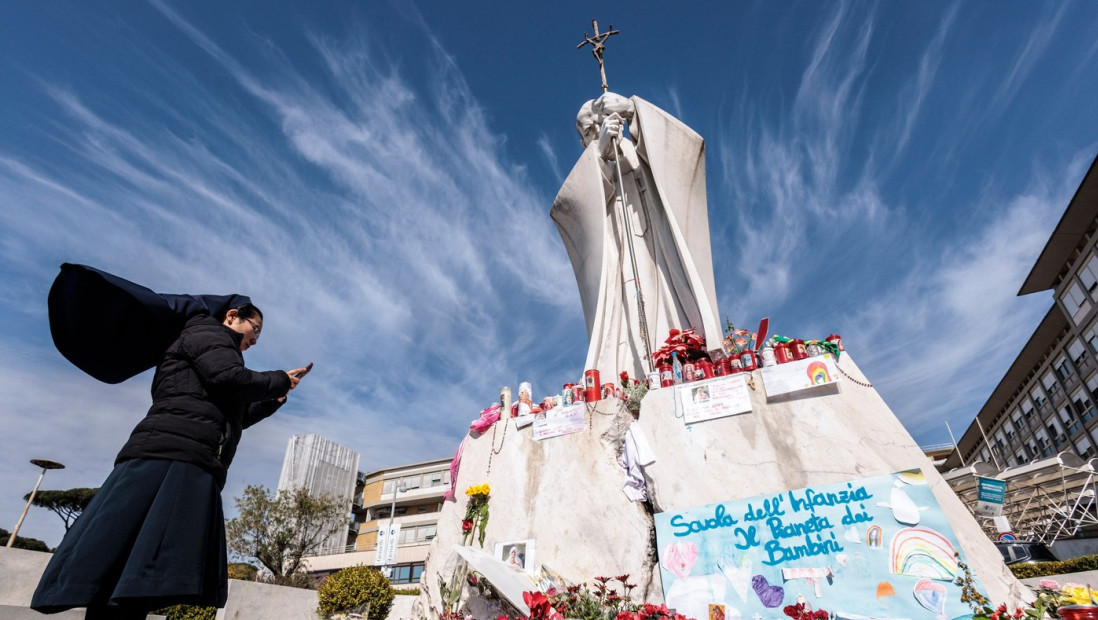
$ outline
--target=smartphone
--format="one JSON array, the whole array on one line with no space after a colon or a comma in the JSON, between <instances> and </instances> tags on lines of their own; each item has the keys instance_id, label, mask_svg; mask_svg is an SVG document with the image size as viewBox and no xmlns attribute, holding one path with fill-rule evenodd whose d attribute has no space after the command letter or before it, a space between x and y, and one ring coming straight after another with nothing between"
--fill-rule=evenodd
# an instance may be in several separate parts
<instances>
[{"instance_id":1,"label":"smartphone","mask_svg":"<svg viewBox=\"0 0 1098 620\"><path fill-rule=\"evenodd\" d=\"M311 361L305 368L304 372L296 373L293 376L296 378L300 378L304 376L306 374L312 370L313 364Z\"/></svg>"}]
</instances>

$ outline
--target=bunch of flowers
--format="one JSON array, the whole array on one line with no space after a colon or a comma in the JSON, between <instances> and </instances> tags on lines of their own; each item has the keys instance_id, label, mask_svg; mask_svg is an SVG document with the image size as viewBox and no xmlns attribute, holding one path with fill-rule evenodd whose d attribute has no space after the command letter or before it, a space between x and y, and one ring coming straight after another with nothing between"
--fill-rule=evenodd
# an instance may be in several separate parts
<instances>
[{"instance_id":1,"label":"bunch of flowers","mask_svg":"<svg viewBox=\"0 0 1098 620\"><path fill-rule=\"evenodd\" d=\"M1066 583L1061 587L1056 581L1042 578L1036 591L1037 597L1033 604L1035 608L1040 605L1044 609L1054 614L1061 606L1074 605L1098 605L1092 591L1089 586L1071 583ZM1000 620L1000 618L994 618L994 620ZM1005 606L1001 606L1005 611Z\"/></svg>"},{"instance_id":2,"label":"bunch of flowers","mask_svg":"<svg viewBox=\"0 0 1098 620\"><path fill-rule=\"evenodd\" d=\"M814 610L806 601L800 600L794 605L785 606L783 609L784 614L795 620L828 620L830 616L829 612L822 610Z\"/></svg>"},{"instance_id":3,"label":"bunch of flowers","mask_svg":"<svg viewBox=\"0 0 1098 620\"><path fill-rule=\"evenodd\" d=\"M640 412L641 403L649 388L646 382L630 378L626 371L621 371L620 376L622 391L622 399L627 409L636 416Z\"/></svg>"},{"instance_id":4,"label":"bunch of flowers","mask_svg":"<svg viewBox=\"0 0 1098 620\"><path fill-rule=\"evenodd\" d=\"M653 363L657 365L671 362L672 354L676 353L681 361L692 361L707 357L706 339L695 334L694 329L679 330L671 328L670 333L663 346L652 354Z\"/></svg>"},{"instance_id":5,"label":"bunch of flowers","mask_svg":"<svg viewBox=\"0 0 1098 620\"><path fill-rule=\"evenodd\" d=\"M593 586L589 587L586 583L573 586L567 586L560 590L552 588L545 592L523 592L523 598L530 610L529 617L518 617L513 620L560 620L564 618L583 620L692 620L683 615L671 612L666 605L640 604L631 601L630 596L636 585L629 583L629 574L615 577L595 577ZM495 620L512 620L509 616L501 615Z\"/></svg>"},{"instance_id":6,"label":"bunch of flowers","mask_svg":"<svg viewBox=\"0 0 1098 620\"><path fill-rule=\"evenodd\" d=\"M619 613L615 620L691 620L682 614L674 613L669 610L664 603L658 606L651 604L644 604L638 611L624 611Z\"/></svg>"},{"instance_id":7,"label":"bunch of flowers","mask_svg":"<svg viewBox=\"0 0 1098 620\"><path fill-rule=\"evenodd\" d=\"M750 342L755 336L745 329L736 329L732 323L726 319L724 334L723 347L729 355L734 355L742 352L748 349Z\"/></svg>"},{"instance_id":8,"label":"bunch of flowers","mask_svg":"<svg viewBox=\"0 0 1098 620\"><path fill-rule=\"evenodd\" d=\"M964 562L958 562L964 576L957 577L954 584L962 587L961 600L969 605L972 610L974 620L1044 620L1049 617L1056 618L1057 610L1061 607L1069 605L1097 605L1089 587L1070 583L1061 587L1055 581L1047 579L1041 580L1036 591L1037 597L1025 607L1016 608L1011 612L1004 603L992 609L989 599L977 590L969 568Z\"/></svg>"},{"instance_id":9,"label":"bunch of flowers","mask_svg":"<svg viewBox=\"0 0 1098 620\"><path fill-rule=\"evenodd\" d=\"M468 546L472 539L474 530L477 531L479 544L483 548L485 536L485 530L489 517L489 508L490 488L488 484L469 486L464 493L469 497L466 513L462 521L463 545Z\"/></svg>"}]
</instances>

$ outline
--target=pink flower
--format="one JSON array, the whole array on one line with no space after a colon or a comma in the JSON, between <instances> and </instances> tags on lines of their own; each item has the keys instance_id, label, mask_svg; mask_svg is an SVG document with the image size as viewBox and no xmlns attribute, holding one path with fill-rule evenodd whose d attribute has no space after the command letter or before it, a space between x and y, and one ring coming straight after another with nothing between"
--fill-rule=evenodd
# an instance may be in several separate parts
<instances>
[{"instance_id":1,"label":"pink flower","mask_svg":"<svg viewBox=\"0 0 1098 620\"><path fill-rule=\"evenodd\" d=\"M1056 590L1061 589L1059 585L1056 581L1049 579L1042 579L1039 583L1039 587L1043 589L1049 589Z\"/></svg>"}]
</instances>

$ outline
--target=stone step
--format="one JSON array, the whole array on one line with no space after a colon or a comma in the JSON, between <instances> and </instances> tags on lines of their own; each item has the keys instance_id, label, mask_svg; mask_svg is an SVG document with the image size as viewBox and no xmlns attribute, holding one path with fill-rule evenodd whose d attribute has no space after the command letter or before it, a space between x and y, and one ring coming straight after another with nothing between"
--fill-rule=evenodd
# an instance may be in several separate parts
<instances>
[{"instance_id":1,"label":"stone step","mask_svg":"<svg viewBox=\"0 0 1098 620\"><path fill-rule=\"evenodd\" d=\"M45 615L24 606L4 605L0 604L0 620L83 620L85 616L85 610L82 608L73 609L55 614ZM154 615L149 615L146 620L166 620L164 616Z\"/></svg>"},{"instance_id":2,"label":"stone step","mask_svg":"<svg viewBox=\"0 0 1098 620\"><path fill-rule=\"evenodd\" d=\"M0 605L0 620L44 620L48 619L63 620L82 620L85 616L85 609L74 609L50 615L45 615L33 610L28 607L9 605Z\"/></svg>"}]
</instances>

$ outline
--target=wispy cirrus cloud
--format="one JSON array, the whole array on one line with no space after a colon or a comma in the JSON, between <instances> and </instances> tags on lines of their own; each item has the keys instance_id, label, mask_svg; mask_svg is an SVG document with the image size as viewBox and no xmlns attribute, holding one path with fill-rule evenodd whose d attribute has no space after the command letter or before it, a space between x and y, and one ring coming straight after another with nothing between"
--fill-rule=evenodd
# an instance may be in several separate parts
<instances>
[{"instance_id":1,"label":"wispy cirrus cloud","mask_svg":"<svg viewBox=\"0 0 1098 620\"><path fill-rule=\"evenodd\" d=\"M984 210L982 205L970 205L973 210L993 213L986 221L957 237L952 245L939 253L928 248L903 279L873 295L850 319L850 324L859 326L854 339L863 370L868 366L874 369L871 378L884 398L896 409L909 432L918 437L948 441L944 421L950 421L957 433L968 425L1053 302L1047 292L1017 298L1017 291L1094 157L1094 150L1078 153L1067 168L1054 172L1035 170L1026 190L1005 200L994 194L981 199L997 208Z\"/></svg>"},{"instance_id":2,"label":"wispy cirrus cloud","mask_svg":"<svg viewBox=\"0 0 1098 620\"><path fill-rule=\"evenodd\" d=\"M268 319L261 345L247 354L249 366L288 368L314 360L317 368L280 414L248 432L225 493L237 495L246 481L274 483L290 433L319 432L361 451L364 469L450 455L465 426L509 378L509 368L527 368L540 340L584 339L560 330L580 313L570 266L546 212L549 198L532 189L522 168L506 161L495 134L453 62L436 44L414 80L363 39L308 35L311 59L324 73L305 77L285 62L276 42L254 40L247 65L167 5L156 3L163 15L222 68L235 92L226 93L222 76L193 75L152 44L134 41L134 54L181 85L171 101L138 85L106 97L86 98L80 89L40 78L41 92L56 118L41 130L66 150L64 159L46 162L13 150L1 151L0 258L11 261L7 277L31 281L36 302L23 306L26 324L45 330L45 291L62 260L88 263L165 292L240 292L252 295ZM21 353L42 362L6 378L22 388L0 396L0 405L27 436L56 427L49 445L32 443L13 449L0 483L19 489L22 460L61 453L82 467L81 484L98 485L133 424L148 406L147 375L112 388L82 376L50 350L48 337L37 339L43 349ZM14 333L0 333L0 347L17 344ZM493 360L486 372L467 362ZM87 385L58 392L58 385Z\"/></svg>"},{"instance_id":3,"label":"wispy cirrus cloud","mask_svg":"<svg viewBox=\"0 0 1098 620\"><path fill-rule=\"evenodd\" d=\"M735 240L730 252L715 251L718 260L732 266L738 286L722 291L721 306L737 324L768 314L772 331L822 336L835 330L847 335L858 362L913 435L921 441L944 439L947 418L964 428L1007 368L980 360L1012 360L1049 305L1047 294L1016 298L1017 289L1094 155L1091 151L1075 153L1070 166L1056 172L1033 168L1028 186L1008 194L998 190L991 175L982 196L961 198L947 207L912 201L912 179L952 179L956 161L919 161L913 171L911 148L922 121L958 17L956 6L945 14L910 66L881 66L869 60L879 53L874 16L855 15L848 5L837 5L809 42L795 100L779 111L758 108L755 99L741 98L718 146L722 180L740 211L735 224L716 234ZM954 110L935 108L933 114L959 114L975 105L1006 106L1047 43L1063 12L1057 10L1020 43L1013 60L987 70L985 79L994 81L1001 70L1009 83L982 101L944 99ZM875 132L864 131L865 92L877 71L903 76L893 93L901 103L891 109L873 108ZM957 137L946 133L934 140L919 140L921 153L950 149ZM943 235L922 233L949 226L927 218L930 213L961 226Z\"/></svg>"}]
</instances>

